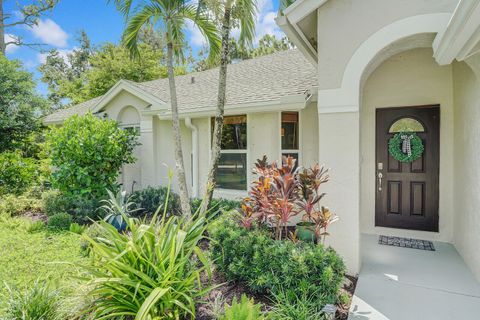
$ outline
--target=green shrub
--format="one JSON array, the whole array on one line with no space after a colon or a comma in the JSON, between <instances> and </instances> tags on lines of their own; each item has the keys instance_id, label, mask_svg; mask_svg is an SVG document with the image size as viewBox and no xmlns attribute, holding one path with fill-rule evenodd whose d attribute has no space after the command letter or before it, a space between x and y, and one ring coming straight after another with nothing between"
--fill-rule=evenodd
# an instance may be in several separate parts
<instances>
[{"instance_id":1,"label":"green shrub","mask_svg":"<svg viewBox=\"0 0 480 320\"><path fill-rule=\"evenodd\" d=\"M36 175L36 162L32 159L22 157L21 152L5 152L0 154L0 194L20 194L24 192L33 185Z\"/></svg>"},{"instance_id":2,"label":"green shrub","mask_svg":"<svg viewBox=\"0 0 480 320\"><path fill-rule=\"evenodd\" d=\"M69 231L73 233L79 234L80 235L84 233L87 227L83 225L81 225L77 223L71 223L70 228L69 226Z\"/></svg>"},{"instance_id":3,"label":"green shrub","mask_svg":"<svg viewBox=\"0 0 480 320\"><path fill-rule=\"evenodd\" d=\"M39 220L37 221L31 221L27 224L26 229L28 233L33 233L38 232L44 229L45 225L45 224L43 221Z\"/></svg>"},{"instance_id":4,"label":"green shrub","mask_svg":"<svg viewBox=\"0 0 480 320\"><path fill-rule=\"evenodd\" d=\"M335 303L344 276L345 268L343 261L332 248L326 249L321 245L317 245L310 243L294 243L290 241L281 241L273 240L269 231L258 229L248 230L239 226L230 214L226 214L213 223L209 230L209 234L213 240L211 244L213 257L219 269L224 272L228 280L240 281L245 282L252 291L263 294L278 293L282 290L297 290L309 296L318 294L317 303L322 306L328 303Z\"/></svg>"},{"instance_id":5,"label":"green shrub","mask_svg":"<svg viewBox=\"0 0 480 320\"><path fill-rule=\"evenodd\" d=\"M65 212L71 215L74 221L82 224L87 223L91 220L97 220L103 217L103 212L97 209L101 206L100 200L84 198L77 196L72 196L64 195L57 191L51 191L43 195L44 209L45 213L49 216Z\"/></svg>"},{"instance_id":6,"label":"green shrub","mask_svg":"<svg viewBox=\"0 0 480 320\"><path fill-rule=\"evenodd\" d=\"M95 198L104 197L107 189L118 190L117 176L122 164L134 162L133 151L137 144L137 133L120 129L117 122L113 120L100 119L89 113L84 116L73 116L66 120L61 127L52 128L48 134L46 140L52 163L56 169L52 174L52 184L64 194L68 195Z\"/></svg>"},{"instance_id":7,"label":"green shrub","mask_svg":"<svg viewBox=\"0 0 480 320\"><path fill-rule=\"evenodd\" d=\"M298 293L293 290L285 291L282 290L274 294L272 301L273 305L268 315L270 320L314 320L325 319L324 315L322 311L323 305L319 304L317 298L320 294L307 295L303 292Z\"/></svg>"},{"instance_id":8,"label":"green shrub","mask_svg":"<svg viewBox=\"0 0 480 320\"><path fill-rule=\"evenodd\" d=\"M219 317L219 320L261 320L265 319L262 313L260 304L255 304L253 299L249 299L245 294L243 294L239 303L237 301L235 297L233 300L231 306L225 305L225 313Z\"/></svg>"},{"instance_id":9,"label":"green shrub","mask_svg":"<svg viewBox=\"0 0 480 320\"><path fill-rule=\"evenodd\" d=\"M163 206L166 202L166 197L168 192L168 187L147 187L145 189L133 192L131 195L130 200L136 204L136 208L141 209L131 214L136 217L151 217L155 213L159 206ZM169 199L167 208L167 212L172 215L178 215L181 211L180 200L178 195L170 191L169 195Z\"/></svg>"},{"instance_id":10,"label":"green shrub","mask_svg":"<svg viewBox=\"0 0 480 320\"><path fill-rule=\"evenodd\" d=\"M230 211L236 209L240 209L241 205L241 201L225 199L221 198L219 199L215 199L215 198L210 202L209 209L213 209L213 212L228 211ZM192 212L196 212L201 205L202 201L202 199L198 198L196 198L191 201Z\"/></svg>"},{"instance_id":11,"label":"green shrub","mask_svg":"<svg viewBox=\"0 0 480 320\"><path fill-rule=\"evenodd\" d=\"M69 230L72 222L72 216L67 213L58 213L51 216L48 219L48 223L47 223L49 228L59 230Z\"/></svg>"},{"instance_id":12,"label":"green shrub","mask_svg":"<svg viewBox=\"0 0 480 320\"><path fill-rule=\"evenodd\" d=\"M27 195L16 196L14 195L5 195L0 198L0 216L8 217L12 217L21 215L29 211L37 212L42 211L43 203L38 199L32 198Z\"/></svg>"},{"instance_id":13,"label":"green shrub","mask_svg":"<svg viewBox=\"0 0 480 320\"><path fill-rule=\"evenodd\" d=\"M136 320L157 319L180 319L195 318L195 300L208 292L200 282L200 275L206 271L210 272L210 265L197 244L203 239L207 221L204 216L198 216L192 221L186 221L178 217L173 216L167 219L152 219L149 224L142 224L133 219L127 219L129 233L120 233L111 225L101 220L97 225L103 237L92 238L85 234L83 235L91 244L93 262L91 267L85 267L86 277L90 280L88 284L92 289L87 295L95 297L95 302L91 307L93 319L107 318L124 319L136 314ZM197 260L192 260L194 254Z\"/></svg>"},{"instance_id":14,"label":"green shrub","mask_svg":"<svg viewBox=\"0 0 480 320\"><path fill-rule=\"evenodd\" d=\"M59 292L51 287L50 283L43 282L38 280L34 282L32 287L25 290L14 289L7 287L8 294L5 298L6 304L3 320L17 320L21 319L30 320L58 320L62 319L59 310L60 305L59 298Z\"/></svg>"}]
</instances>

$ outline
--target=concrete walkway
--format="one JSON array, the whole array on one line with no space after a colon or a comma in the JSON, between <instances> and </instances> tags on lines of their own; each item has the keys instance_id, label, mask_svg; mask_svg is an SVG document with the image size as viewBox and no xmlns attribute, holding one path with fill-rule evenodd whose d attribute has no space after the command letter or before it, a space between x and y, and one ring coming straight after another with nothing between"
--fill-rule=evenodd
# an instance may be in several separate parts
<instances>
[{"instance_id":1,"label":"concrete walkway","mask_svg":"<svg viewBox=\"0 0 480 320\"><path fill-rule=\"evenodd\" d=\"M450 243L433 242L437 251L427 251L387 246L378 244L378 236L368 235L362 235L362 266L357 286L350 310L349 320L364 320L369 319L382 320L386 319L393 320L459 320L480 319L480 286L455 249Z\"/></svg>"}]
</instances>

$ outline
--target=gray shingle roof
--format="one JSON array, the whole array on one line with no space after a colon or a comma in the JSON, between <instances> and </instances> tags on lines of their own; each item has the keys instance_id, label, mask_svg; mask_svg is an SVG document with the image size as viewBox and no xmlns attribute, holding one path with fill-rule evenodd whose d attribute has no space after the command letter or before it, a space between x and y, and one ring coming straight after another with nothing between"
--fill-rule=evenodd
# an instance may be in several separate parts
<instances>
[{"instance_id":1,"label":"gray shingle roof","mask_svg":"<svg viewBox=\"0 0 480 320\"><path fill-rule=\"evenodd\" d=\"M298 50L289 50L257 58L243 61L235 64L229 65L227 81L227 108L239 105L266 102L274 102L288 96L301 95L307 90L317 85L316 69L303 56ZM218 68L176 77L177 93L180 112L193 112L215 107L217 99L218 81ZM160 79L141 83L128 82L168 103L170 100L168 79ZM96 98L70 108L61 110L45 118L45 123L61 121L74 114L83 114L92 109L100 98Z\"/></svg>"}]
</instances>

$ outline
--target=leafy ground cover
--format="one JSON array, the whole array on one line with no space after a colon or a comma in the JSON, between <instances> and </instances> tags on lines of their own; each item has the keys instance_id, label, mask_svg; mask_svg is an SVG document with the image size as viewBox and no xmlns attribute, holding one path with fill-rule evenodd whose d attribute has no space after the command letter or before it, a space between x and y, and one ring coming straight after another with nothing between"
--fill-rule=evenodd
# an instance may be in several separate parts
<instances>
[{"instance_id":1,"label":"leafy ground cover","mask_svg":"<svg viewBox=\"0 0 480 320\"><path fill-rule=\"evenodd\" d=\"M75 268L64 262L78 263L82 262L86 258L82 256L80 249L80 235L68 232L56 232L48 230L45 228L37 229L29 227L32 223L28 218L13 218L11 219L0 219L0 296L7 292L5 284L22 288L32 284L38 279L42 280L48 278L59 282L60 287L66 287L68 277L71 276Z\"/></svg>"}]
</instances>

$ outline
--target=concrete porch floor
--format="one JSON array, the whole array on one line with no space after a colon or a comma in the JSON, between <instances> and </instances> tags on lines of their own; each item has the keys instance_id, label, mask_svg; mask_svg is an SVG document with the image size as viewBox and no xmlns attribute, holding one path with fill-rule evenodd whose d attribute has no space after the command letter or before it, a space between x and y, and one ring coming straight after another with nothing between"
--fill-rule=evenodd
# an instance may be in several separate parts
<instances>
[{"instance_id":1,"label":"concrete porch floor","mask_svg":"<svg viewBox=\"0 0 480 320\"><path fill-rule=\"evenodd\" d=\"M420 320L480 319L480 285L451 243L434 242L436 251L428 251L388 246L378 244L378 235L369 235L363 234L361 242L362 265L355 293L350 310L349 320L383 319L396 320Z\"/></svg>"}]
</instances>

